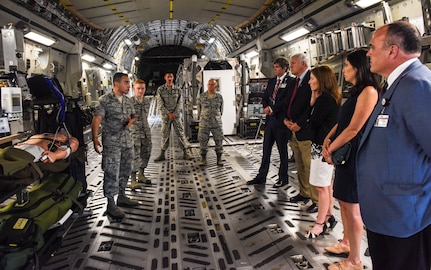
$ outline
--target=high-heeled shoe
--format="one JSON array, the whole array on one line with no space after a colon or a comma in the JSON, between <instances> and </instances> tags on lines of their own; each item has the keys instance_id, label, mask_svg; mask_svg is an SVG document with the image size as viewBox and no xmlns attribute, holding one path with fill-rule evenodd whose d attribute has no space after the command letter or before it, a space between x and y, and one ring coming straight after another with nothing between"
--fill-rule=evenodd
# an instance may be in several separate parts
<instances>
[{"instance_id":1,"label":"high-heeled shoe","mask_svg":"<svg viewBox=\"0 0 431 270\"><path fill-rule=\"evenodd\" d=\"M337 225L338 221L336 221L335 217L332 215L329 216L329 215L327 215L327 217L330 216L329 217L327 221L329 225L328 228L332 229Z\"/></svg>"},{"instance_id":2,"label":"high-heeled shoe","mask_svg":"<svg viewBox=\"0 0 431 270\"><path fill-rule=\"evenodd\" d=\"M316 233L311 232L311 230L306 233L305 236L308 239L314 239L318 237L318 236L322 236L326 233L327 227L326 223L319 223L315 222L315 225L319 225L322 226L322 231L318 234L314 234Z\"/></svg>"}]
</instances>

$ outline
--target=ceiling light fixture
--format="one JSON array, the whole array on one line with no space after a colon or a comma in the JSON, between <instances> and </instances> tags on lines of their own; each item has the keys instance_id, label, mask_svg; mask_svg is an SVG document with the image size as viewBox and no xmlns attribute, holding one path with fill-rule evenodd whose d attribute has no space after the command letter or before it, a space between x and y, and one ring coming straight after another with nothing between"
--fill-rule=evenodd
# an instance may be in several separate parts
<instances>
[{"instance_id":1,"label":"ceiling light fixture","mask_svg":"<svg viewBox=\"0 0 431 270\"><path fill-rule=\"evenodd\" d=\"M287 42L291 41L307 34L311 31L309 30L304 27L300 27L283 35L280 38L286 41Z\"/></svg>"},{"instance_id":2,"label":"ceiling light fixture","mask_svg":"<svg viewBox=\"0 0 431 270\"><path fill-rule=\"evenodd\" d=\"M212 36L208 41L209 44L212 44L215 40L214 36L213 38Z\"/></svg>"},{"instance_id":3,"label":"ceiling light fixture","mask_svg":"<svg viewBox=\"0 0 431 270\"><path fill-rule=\"evenodd\" d=\"M378 3L382 1L380 0L360 0L356 2L355 1L355 5L356 5L362 8L363 9L367 8L368 7Z\"/></svg>"},{"instance_id":4,"label":"ceiling light fixture","mask_svg":"<svg viewBox=\"0 0 431 270\"><path fill-rule=\"evenodd\" d=\"M133 42L129 39L124 39L124 41L126 44L126 45L130 46L132 43Z\"/></svg>"},{"instance_id":5,"label":"ceiling light fixture","mask_svg":"<svg viewBox=\"0 0 431 270\"><path fill-rule=\"evenodd\" d=\"M250 51L245 54L246 58L249 58L250 59L256 56L258 56L259 52L258 54L257 50L253 50L251 51Z\"/></svg>"},{"instance_id":6,"label":"ceiling light fixture","mask_svg":"<svg viewBox=\"0 0 431 270\"><path fill-rule=\"evenodd\" d=\"M54 38L51 38L36 32L32 31L30 31L23 36L28 39L29 39L44 45L49 46L53 45L56 41Z\"/></svg>"},{"instance_id":7,"label":"ceiling light fixture","mask_svg":"<svg viewBox=\"0 0 431 270\"><path fill-rule=\"evenodd\" d=\"M84 60L88 62L94 62L96 58L93 56L88 54L84 54L81 56L82 60Z\"/></svg>"},{"instance_id":8,"label":"ceiling light fixture","mask_svg":"<svg viewBox=\"0 0 431 270\"><path fill-rule=\"evenodd\" d=\"M110 70L113 68L113 65L107 62L106 61L103 65L103 68Z\"/></svg>"}]
</instances>

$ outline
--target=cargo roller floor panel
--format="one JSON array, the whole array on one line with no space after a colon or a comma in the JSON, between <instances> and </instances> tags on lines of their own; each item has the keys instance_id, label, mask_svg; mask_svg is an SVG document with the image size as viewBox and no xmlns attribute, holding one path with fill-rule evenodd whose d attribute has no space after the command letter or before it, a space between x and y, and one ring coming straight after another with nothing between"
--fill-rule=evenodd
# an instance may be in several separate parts
<instances>
[{"instance_id":1,"label":"cargo roller floor panel","mask_svg":"<svg viewBox=\"0 0 431 270\"><path fill-rule=\"evenodd\" d=\"M93 191L93 196L88 199L87 207L93 214L78 218L64 238L60 247L41 269L171 269L198 270L221 269L326 269L329 264L344 259L345 255L333 256L324 251L324 247L332 245L341 239L343 231L338 204L334 205L334 214L338 223L334 229L315 239L305 239L304 234L313 226L317 213L311 214L306 211L311 202L304 204L289 203L288 199L299 193L294 162L289 162L289 185L277 189L272 187L277 180L279 159L277 151L274 147L266 186L247 186L246 182L255 176L259 168L262 152L262 139L245 140L235 136L226 137L224 141L224 167L217 166L212 138L205 168L198 166L200 158L198 143L189 145L193 160L182 160L183 153L172 135L166 155L166 161L154 163L153 159L160 153L160 120L156 118L151 120L153 148L151 160L146 172L152 183L134 191L126 189L127 195L139 201L139 206L131 208L122 208L127 215L120 221L110 219L105 213L107 202L103 195L103 172L101 168L101 158L89 144L87 172L88 189ZM366 236L364 232L361 250L363 263L367 269L371 269L371 261L367 253Z\"/></svg>"}]
</instances>

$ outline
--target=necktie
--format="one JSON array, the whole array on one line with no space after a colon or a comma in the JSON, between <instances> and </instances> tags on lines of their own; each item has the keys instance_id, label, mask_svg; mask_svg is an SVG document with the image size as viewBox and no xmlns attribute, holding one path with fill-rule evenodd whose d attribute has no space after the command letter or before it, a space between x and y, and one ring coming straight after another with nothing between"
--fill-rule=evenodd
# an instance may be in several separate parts
<instances>
[{"instance_id":1,"label":"necktie","mask_svg":"<svg viewBox=\"0 0 431 270\"><path fill-rule=\"evenodd\" d=\"M296 83L291 97L289 103L287 115L290 120L291 118L291 106L295 97L296 93L297 93L297 89L299 85L299 82L300 78L296 78Z\"/></svg>"},{"instance_id":2,"label":"necktie","mask_svg":"<svg viewBox=\"0 0 431 270\"><path fill-rule=\"evenodd\" d=\"M388 85L387 81L384 81L383 85L382 86L382 94L383 94L387 91Z\"/></svg>"},{"instance_id":3,"label":"necktie","mask_svg":"<svg viewBox=\"0 0 431 270\"><path fill-rule=\"evenodd\" d=\"M280 85L281 80L279 79L278 79L276 84L272 95L272 99L275 101L276 96Z\"/></svg>"}]
</instances>

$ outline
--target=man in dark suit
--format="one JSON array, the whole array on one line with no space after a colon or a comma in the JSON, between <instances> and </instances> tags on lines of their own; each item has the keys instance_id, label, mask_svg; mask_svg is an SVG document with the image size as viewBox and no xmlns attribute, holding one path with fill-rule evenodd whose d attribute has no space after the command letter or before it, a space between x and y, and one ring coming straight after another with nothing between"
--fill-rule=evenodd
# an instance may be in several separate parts
<instances>
[{"instance_id":1,"label":"man in dark suit","mask_svg":"<svg viewBox=\"0 0 431 270\"><path fill-rule=\"evenodd\" d=\"M369 249L374 269L406 269L427 270L431 269L431 128L429 120L431 113L431 71L417 59L421 53L421 34L415 26L407 22L398 21L384 26L375 31L368 54L370 59L371 71L387 78L388 88L381 98L370 117L360 141L357 154L357 174L358 196L362 216L367 232Z\"/></svg>"},{"instance_id":2,"label":"man in dark suit","mask_svg":"<svg viewBox=\"0 0 431 270\"><path fill-rule=\"evenodd\" d=\"M313 186L309 184L310 167L311 159L311 130L305 127L309 126L307 122L309 115L311 94L311 90L308 82L310 78L309 61L307 57L304 53L299 53L292 56L290 61L291 73L297 78L297 85L292 93L289 97L287 112L287 117L284 122L288 129L292 131L292 135L289 143L292 149L297 169L297 176L300 189L300 193L296 196L290 199L291 202L298 202L302 201L306 203L311 199L313 203L308 207L307 211L311 213L317 212L317 207L318 195L317 191Z\"/></svg>"},{"instance_id":3,"label":"man in dark suit","mask_svg":"<svg viewBox=\"0 0 431 270\"><path fill-rule=\"evenodd\" d=\"M273 70L276 77L269 80L267 86L262 102L266 116L263 145L263 151L262 162L257 176L252 180L247 182L247 185L264 185L266 182L266 178L269 170L271 151L275 141L276 143L280 157L279 178L273 187L278 188L288 184L288 156L287 143L290 136L290 132L283 124L283 120L285 116L287 105L287 101L288 93L293 90L294 82L294 78L290 76L287 71L289 66L287 59L283 58L277 58L273 65Z\"/></svg>"}]
</instances>

